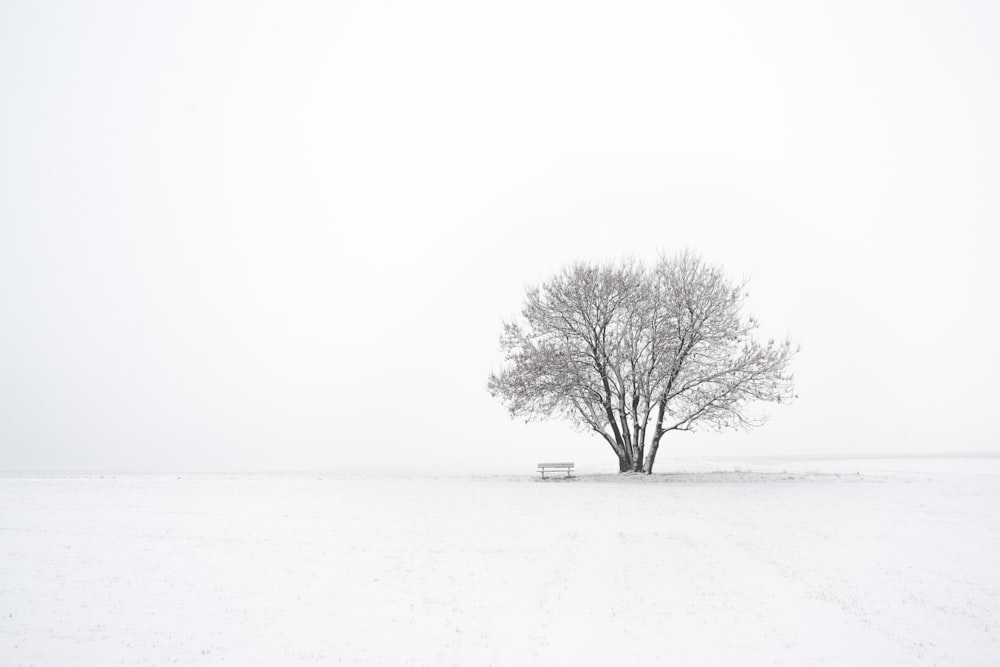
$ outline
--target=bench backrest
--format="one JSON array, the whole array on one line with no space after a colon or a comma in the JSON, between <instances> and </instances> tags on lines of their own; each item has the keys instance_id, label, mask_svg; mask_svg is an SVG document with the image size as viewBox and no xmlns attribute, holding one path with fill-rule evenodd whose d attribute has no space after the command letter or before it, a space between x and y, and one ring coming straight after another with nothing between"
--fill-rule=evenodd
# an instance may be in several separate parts
<instances>
[{"instance_id":1,"label":"bench backrest","mask_svg":"<svg viewBox=\"0 0 1000 667\"><path fill-rule=\"evenodd\" d=\"M574 468L574 463L570 462L564 463L539 463L537 468Z\"/></svg>"}]
</instances>

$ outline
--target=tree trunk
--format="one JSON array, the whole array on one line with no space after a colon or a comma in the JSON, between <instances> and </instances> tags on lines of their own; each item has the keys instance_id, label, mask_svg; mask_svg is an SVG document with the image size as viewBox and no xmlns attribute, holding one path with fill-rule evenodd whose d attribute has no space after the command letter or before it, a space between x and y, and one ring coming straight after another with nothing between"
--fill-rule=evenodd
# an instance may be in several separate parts
<instances>
[{"instance_id":1,"label":"tree trunk","mask_svg":"<svg viewBox=\"0 0 1000 667\"><path fill-rule=\"evenodd\" d=\"M642 471L651 475L657 452L660 440L663 434L658 427L655 433L646 456Z\"/></svg>"},{"instance_id":2,"label":"tree trunk","mask_svg":"<svg viewBox=\"0 0 1000 667\"><path fill-rule=\"evenodd\" d=\"M645 441L644 424L640 421L639 414L640 396L637 390L633 388L631 407L633 416L632 433L632 438L634 455L633 458L640 468L643 458L643 452ZM648 412L646 418L648 420Z\"/></svg>"},{"instance_id":3,"label":"tree trunk","mask_svg":"<svg viewBox=\"0 0 1000 667\"><path fill-rule=\"evenodd\" d=\"M619 466L620 472L626 472L632 468L632 458L628 449L624 447L620 439L616 439L608 434L604 431L595 428L595 431L605 438L605 439L611 447L619 461Z\"/></svg>"},{"instance_id":4,"label":"tree trunk","mask_svg":"<svg viewBox=\"0 0 1000 667\"><path fill-rule=\"evenodd\" d=\"M647 435L646 423L643 423L639 433L638 441L639 445L637 455L637 460L641 462L644 460L645 453L646 433Z\"/></svg>"},{"instance_id":5,"label":"tree trunk","mask_svg":"<svg viewBox=\"0 0 1000 667\"><path fill-rule=\"evenodd\" d=\"M646 474L651 474L658 448L660 440L665 432L662 427L663 422L666 410L666 398L664 397L659 400L655 425L652 440L644 461L643 470Z\"/></svg>"},{"instance_id":6,"label":"tree trunk","mask_svg":"<svg viewBox=\"0 0 1000 667\"><path fill-rule=\"evenodd\" d=\"M630 428L627 417L627 414L624 409L624 405L622 404L619 409L620 429L622 436L622 440L624 448L627 453L629 461L631 462L635 460L635 452L630 432Z\"/></svg>"}]
</instances>

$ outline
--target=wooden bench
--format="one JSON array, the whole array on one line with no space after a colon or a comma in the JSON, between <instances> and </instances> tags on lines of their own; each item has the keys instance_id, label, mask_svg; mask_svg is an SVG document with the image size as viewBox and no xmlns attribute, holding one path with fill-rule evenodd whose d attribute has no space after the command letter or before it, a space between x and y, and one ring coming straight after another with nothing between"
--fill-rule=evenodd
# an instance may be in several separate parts
<instances>
[{"instance_id":1,"label":"wooden bench","mask_svg":"<svg viewBox=\"0 0 1000 667\"><path fill-rule=\"evenodd\" d=\"M539 463L537 468L541 475L542 479L545 479L545 475L546 471L566 471L566 477L571 477L574 466L574 462L564 462L562 463Z\"/></svg>"}]
</instances>

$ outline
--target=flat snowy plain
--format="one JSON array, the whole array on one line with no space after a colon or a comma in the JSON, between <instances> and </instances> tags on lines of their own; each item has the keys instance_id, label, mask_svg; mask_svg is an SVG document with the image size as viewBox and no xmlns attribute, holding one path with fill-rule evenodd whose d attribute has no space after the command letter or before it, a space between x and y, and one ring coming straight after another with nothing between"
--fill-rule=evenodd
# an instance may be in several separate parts
<instances>
[{"instance_id":1,"label":"flat snowy plain","mask_svg":"<svg viewBox=\"0 0 1000 667\"><path fill-rule=\"evenodd\" d=\"M703 462L662 460L654 477L583 474L577 480L540 481L531 476L423 477L328 474L222 474L0 473L0 665L695 665L1000 665L1000 459L994 458Z\"/></svg>"}]
</instances>

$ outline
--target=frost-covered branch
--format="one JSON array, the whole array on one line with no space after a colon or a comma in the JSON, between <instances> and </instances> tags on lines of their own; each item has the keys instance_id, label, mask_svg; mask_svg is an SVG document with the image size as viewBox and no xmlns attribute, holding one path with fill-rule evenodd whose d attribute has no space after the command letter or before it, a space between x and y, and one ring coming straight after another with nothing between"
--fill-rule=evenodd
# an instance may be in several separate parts
<instances>
[{"instance_id":1,"label":"frost-covered branch","mask_svg":"<svg viewBox=\"0 0 1000 667\"><path fill-rule=\"evenodd\" d=\"M489 389L514 415L529 420L562 417L605 438L619 458L620 470L651 470L662 435L670 431L689 431L700 425L713 428L747 428L761 425L765 418L748 413L749 405L760 402L786 402L793 398L792 377L787 368L796 351L790 341L759 343L754 336L757 321L742 314L746 283L729 282L718 267L712 267L691 251L663 258L650 270L634 260L607 265L576 264L541 285L528 290L520 318L504 325L500 343L506 359L502 369L489 377Z\"/></svg>"}]
</instances>

